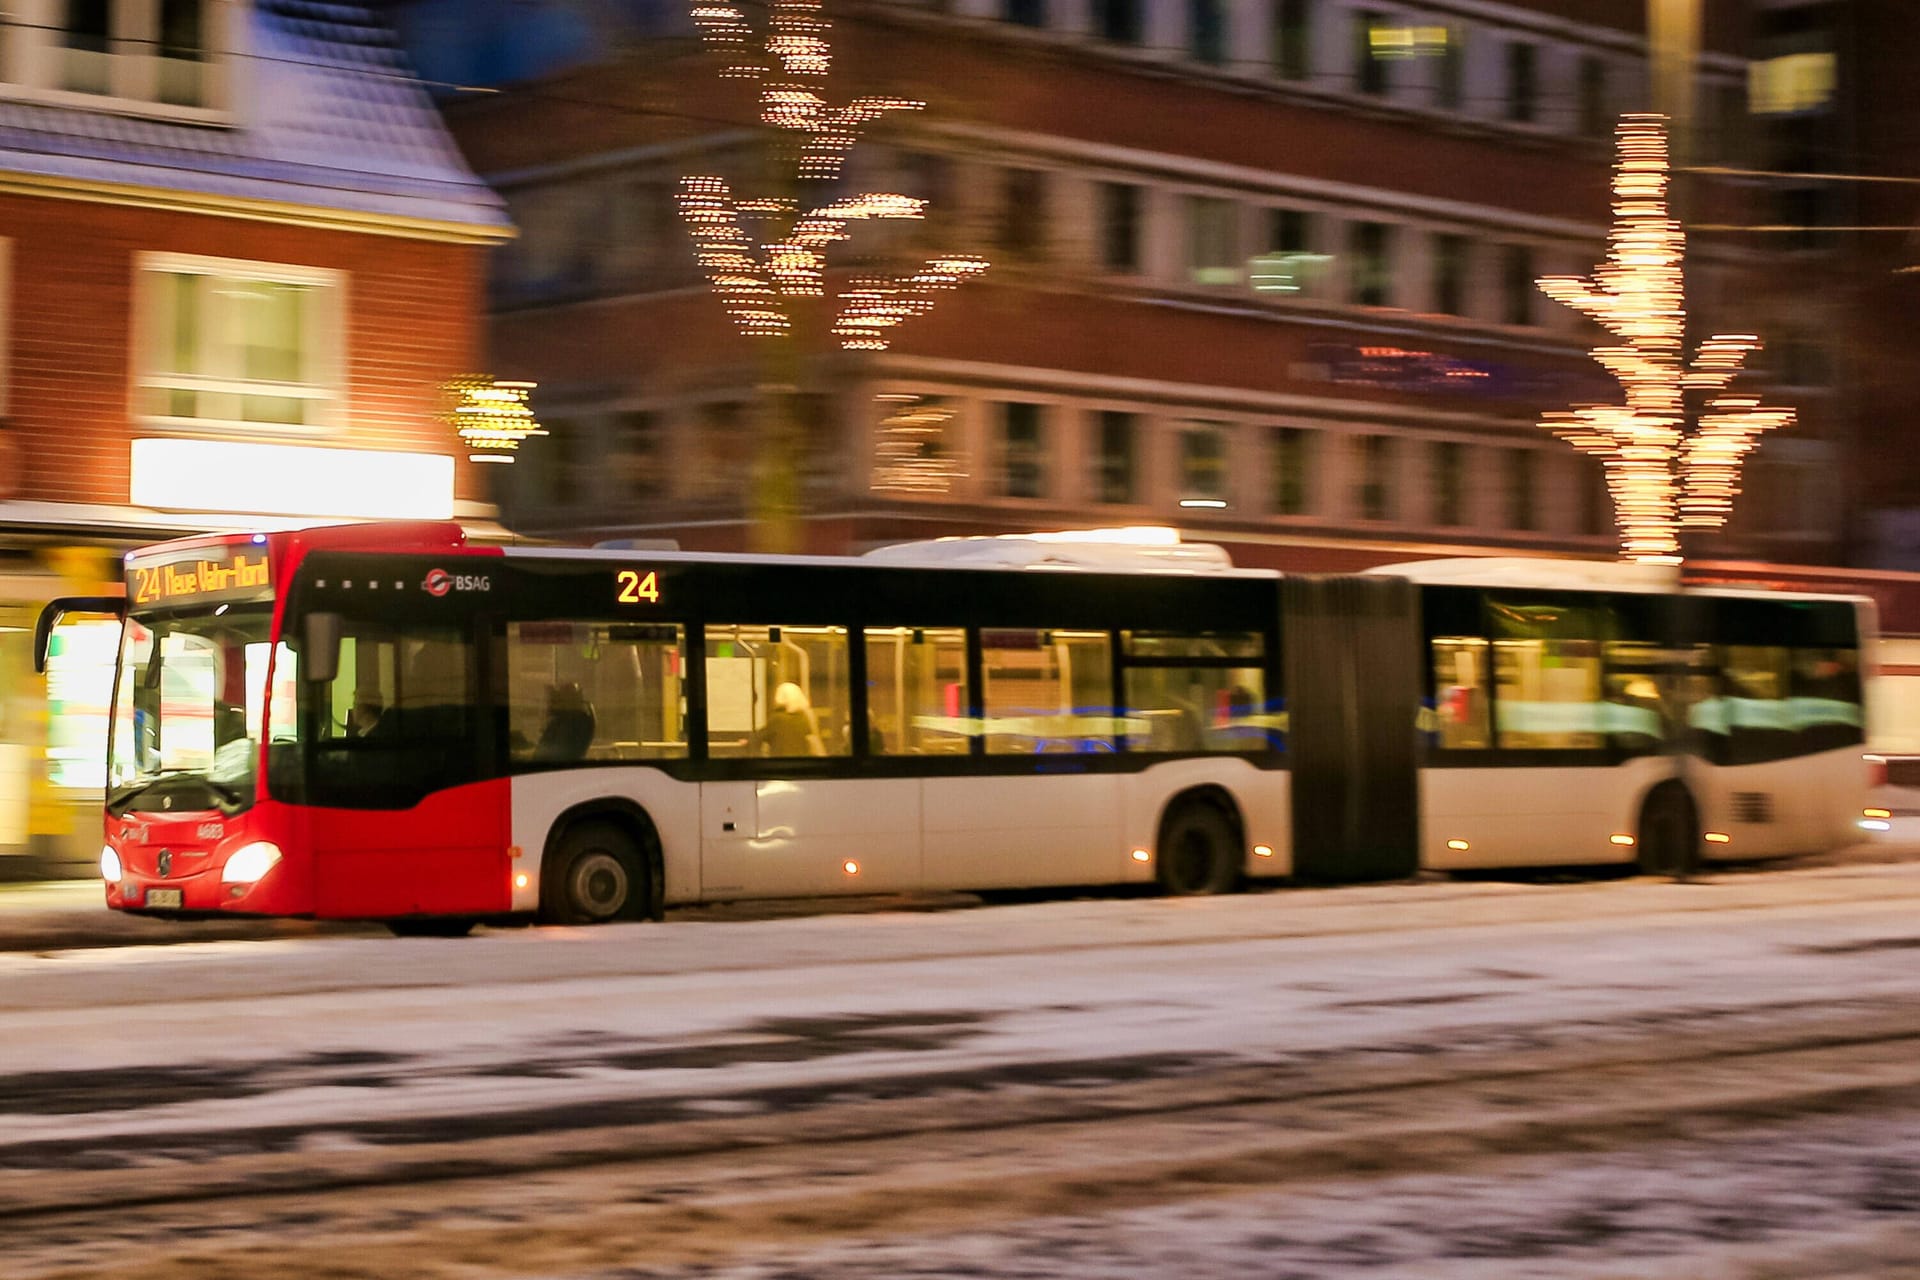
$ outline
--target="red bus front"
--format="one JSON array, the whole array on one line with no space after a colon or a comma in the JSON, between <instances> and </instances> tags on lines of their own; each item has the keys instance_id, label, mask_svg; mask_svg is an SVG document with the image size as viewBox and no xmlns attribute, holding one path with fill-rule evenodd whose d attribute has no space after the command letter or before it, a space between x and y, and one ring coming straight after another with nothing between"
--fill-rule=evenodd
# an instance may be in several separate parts
<instances>
[{"instance_id":1,"label":"red bus front","mask_svg":"<svg viewBox=\"0 0 1920 1280\"><path fill-rule=\"evenodd\" d=\"M126 613L110 731L102 873L109 907L160 915L227 913L375 918L501 914L509 908L506 783L482 777L383 809L329 807L309 784L316 747L351 744L364 728L348 693L356 674L323 685L310 680L301 660L305 618L289 604L309 551L472 555L456 525L386 525L191 539L142 550L128 559ZM399 647L383 654L364 641L346 657L391 682L409 654ZM360 768L397 768L414 744L367 735ZM471 708L474 689L457 694Z\"/></svg>"}]
</instances>

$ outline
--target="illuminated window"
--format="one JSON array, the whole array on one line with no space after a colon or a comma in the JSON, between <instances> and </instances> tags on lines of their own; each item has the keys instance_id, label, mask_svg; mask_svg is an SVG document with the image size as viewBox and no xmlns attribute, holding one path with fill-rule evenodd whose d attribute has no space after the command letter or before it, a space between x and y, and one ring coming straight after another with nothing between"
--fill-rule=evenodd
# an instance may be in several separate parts
<instances>
[{"instance_id":1,"label":"illuminated window","mask_svg":"<svg viewBox=\"0 0 1920 1280\"><path fill-rule=\"evenodd\" d=\"M510 623L507 628L509 758L514 764L535 767L589 762L683 757L688 753L683 718L684 633L679 625L540 620Z\"/></svg>"},{"instance_id":2,"label":"illuminated window","mask_svg":"<svg viewBox=\"0 0 1920 1280\"><path fill-rule=\"evenodd\" d=\"M1142 16L1142 0L1095 0L1094 28L1100 38L1117 43L1136 45L1142 42L1144 31Z\"/></svg>"},{"instance_id":3,"label":"illuminated window","mask_svg":"<svg viewBox=\"0 0 1920 1280\"><path fill-rule=\"evenodd\" d=\"M1186 199L1188 219L1188 257L1190 277L1195 283L1212 285L1237 283L1240 278L1238 219L1239 207L1230 200L1213 197L1191 196Z\"/></svg>"},{"instance_id":4,"label":"illuminated window","mask_svg":"<svg viewBox=\"0 0 1920 1280\"><path fill-rule=\"evenodd\" d=\"M1459 442L1441 441L1431 445L1431 474L1430 478L1434 523L1443 526L1456 526L1464 523L1464 448Z\"/></svg>"},{"instance_id":5,"label":"illuminated window","mask_svg":"<svg viewBox=\"0 0 1920 1280\"><path fill-rule=\"evenodd\" d=\"M1538 49L1533 43L1516 41L1506 45L1506 118L1512 122L1531 123L1536 120L1538 105Z\"/></svg>"},{"instance_id":6,"label":"illuminated window","mask_svg":"<svg viewBox=\"0 0 1920 1280\"><path fill-rule=\"evenodd\" d=\"M1313 0L1272 0L1273 36L1272 59L1274 69L1281 78L1295 81L1307 79L1312 73Z\"/></svg>"},{"instance_id":7,"label":"illuminated window","mask_svg":"<svg viewBox=\"0 0 1920 1280\"><path fill-rule=\"evenodd\" d=\"M664 433L658 414L642 411L626 411L612 415L612 455L606 462L614 476L618 492L622 498L654 498L666 492Z\"/></svg>"},{"instance_id":8,"label":"illuminated window","mask_svg":"<svg viewBox=\"0 0 1920 1280\"><path fill-rule=\"evenodd\" d=\"M1467 242L1464 236L1448 233L1436 233L1432 239L1432 308L1442 314L1460 316L1466 313Z\"/></svg>"},{"instance_id":9,"label":"illuminated window","mask_svg":"<svg viewBox=\"0 0 1920 1280\"><path fill-rule=\"evenodd\" d=\"M786 758L835 757L851 755L849 720L851 706L846 629L830 626L708 624L705 628L705 698L709 756L716 758Z\"/></svg>"},{"instance_id":10,"label":"illuminated window","mask_svg":"<svg viewBox=\"0 0 1920 1280\"><path fill-rule=\"evenodd\" d=\"M1607 605L1590 599L1488 597L1487 614L1494 628L1495 726L1499 747L1510 749L1594 749L1603 746L1606 717L1601 698L1601 637L1618 628Z\"/></svg>"},{"instance_id":11,"label":"illuminated window","mask_svg":"<svg viewBox=\"0 0 1920 1280\"><path fill-rule=\"evenodd\" d=\"M1217 424L1192 424L1181 430L1181 498L1183 502L1224 503L1228 496L1226 438L1225 430Z\"/></svg>"},{"instance_id":12,"label":"illuminated window","mask_svg":"<svg viewBox=\"0 0 1920 1280\"><path fill-rule=\"evenodd\" d=\"M1375 222L1357 222L1349 227L1349 300L1357 305L1388 306L1391 294L1390 229L1387 225Z\"/></svg>"},{"instance_id":13,"label":"illuminated window","mask_svg":"<svg viewBox=\"0 0 1920 1280\"><path fill-rule=\"evenodd\" d=\"M1436 637L1431 644L1434 669L1434 708L1437 725L1437 746L1444 750L1485 749L1491 745L1487 671L1487 640L1476 637Z\"/></svg>"},{"instance_id":14,"label":"illuminated window","mask_svg":"<svg viewBox=\"0 0 1920 1280\"><path fill-rule=\"evenodd\" d=\"M1113 706L1111 636L1105 632L1022 629L983 629L980 634L985 742L988 754L1110 753L1114 750L1117 721Z\"/></svg>"},{"instance_id":15,"label":"illuminated window","mask_svg":"<svg viewBox=\"0 0 1920 1280\"><path fill-rule=\"evenodd\" d=\"M342 289L338 273L308 268L166 254L143 254L139 259L136 299L139 330L138 412L147 422L185 427L324 428L337 422L344 398Z\"/></svg>"},{"instance_id":16,"label":"illuminated window","mask_svg":"<svg viewBox=\"0 0 1920 1280\"><path fill-rule=\"evenodd\" d=\"M1197 61L1216 66L1223 64L1227 57L1226 18L1223 0L1188 0L1188 53Z\"/></svg>"},{"instance_id":17,"label":"illuminated window","mask_svg":"<svg viewBox=\"0 0 1920 1280\"><path fill-rule=\"evenodd\" d=\"M1179 634L1124 632L1124 725L1128 752L1225 752L1264 751L1280 743L1282 721L1265 699L1264 638L1256 633Z\"/></svg>"},{"instance_id":18,"label":"illuminated window","mask_svg":"<svg viewBox=\"0 0 1920 1280\"><path fill-rule=\"evenodd\" d=\"M873 755L952 755L968 753L973 730L964 630L957 628L890 627L865 629L868 723L867 750Z\"/></svg>"},{"instance_id":19,"label":"illuminated window","mask_svg":"<svg viewBox=\"0 0 1920 1280\"><path fill-rule=\"evenodd\" d=\"M1794 114L1823 108L1832 100L1837 82L1836 56L1830 51L1803 51L1752 62L1748 70L1748 94L1752 112L1763 115Z\"/></svg>"},{"instance_id":20,"label":"illuminated window","mask_svg":"<svg viewBox=\"0 0 1920 1280\"><path fill-rule=\"evenodd\" d=\"M1142 197L1140 188L1133 184L1102 182L1099 186L1099 238L1102 266L1108 270L1128 274L1138 273L1139 268L1139 240Z\"/></svg>"},{"instance_id":21,"label":"illuminated window","mask_svg":"<svg viewBox=\"0 0 1920 1280\"><path fill-rule=\"evenodd\" d=\"M1122 504L1135 502L1135 457L1137 434L1137 415L1120 411L1100 411L1097 416L1097 469L1095 479L1097 500L1103 503Z\"/></svg>"},{"instance_id":22,"label":"illuminated window","mask_svg":"<svg viewBox=\"0 0 1920 1280\"><path fill-rule=\"evenodd\" d=\"M1000 491L1004 496L1020 498L1038 498L1046 495L1046 455L1042 406L1032 403L1013 402L1002 404L999 457Z\"/></svg>"},{"instance_id":23,"label":"illuminated window","mask_svg":"<svg viewBox=\"0 0 1920 1280\"><path fill-rule=\"evenodd\" d=\"M1303 515L1309 510L1310 476L1310 438L1305 428L1279 427L1270 433L1270 475L1272 511L1279 515Z\"/></svg>"},{"instance_id":24,"label":"illuminated window","mask_svg":"<svg viewBox=\"0 0 1920 1280\"><path fill-rule=\"evenodd\" d=\"M1321 276L1330 258L1312 251L1313 215L1305 210L1283 208L1267 210L1266 223L1266 250L1253 261L1251 283L1257 292L1308 293Z\"/></svg>"}]
</instances>

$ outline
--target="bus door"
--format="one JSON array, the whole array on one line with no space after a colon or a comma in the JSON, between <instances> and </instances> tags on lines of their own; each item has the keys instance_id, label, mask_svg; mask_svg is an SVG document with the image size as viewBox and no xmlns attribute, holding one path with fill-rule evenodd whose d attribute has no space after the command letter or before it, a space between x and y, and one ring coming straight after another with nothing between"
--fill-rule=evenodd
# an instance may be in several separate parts
<instances>
[{"instance_id":1,"label":"bus door","mask_svg":"<svg viewBox=\"0 0 1920 1280\"><path fill-rule=\"evenodd\" d=\"M1417 593L1411 582L1391 577L1287 577L1282 584L1283 653L1289 732L1294 874L1302 879L1324 881L1380 880L1411 876L1419 866L1418 717L1421 687Z\"/></svg>"},{"instance_id":2,"label":"bus door","mask_svg":"<svg viewBox=\"0 0 1920 1280\"><path fill-rule=\"evenodd\" d=\"M317 915L380 917L416 914L486 914L506 911L510 897L508 785L495 766L496 735L489 702L482 698L485 656L473 618L427 623L344 618L335 678L308 686L304 730L310 737L307 808Z\"/></svg>"},{"instance_id":3,"label":"bus door","mask_svg":"<svg viewBox=\"0 0 1920 1280\"><path fill-rule=\"evenodd\" d=\"M703 898L761 897L905 891L921 887L920 782L915 777L850 777L854 748L848 630L836 625L706 624L703 685L708 756L723 776L701 783L701 877Z\"/></svg>"}]
</instances>

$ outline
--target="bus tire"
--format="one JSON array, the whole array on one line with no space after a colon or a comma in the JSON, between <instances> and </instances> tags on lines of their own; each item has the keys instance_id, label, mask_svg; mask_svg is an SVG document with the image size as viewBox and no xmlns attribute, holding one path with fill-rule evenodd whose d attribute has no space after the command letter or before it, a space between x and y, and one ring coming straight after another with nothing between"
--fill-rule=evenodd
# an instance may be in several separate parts
<instances>
[{"instance_id":1,"label":"bus tire","mask_svg":"<svg viewBox=\"0 0 1920 1280\"><path fill-rule=\"evenodd\" d=\"M1244 851L1235 821L1217 804L1197 798L1177 803L1162 821L1155 863L1155 876L1163 892L1171 896L1211 895L1231 892L1237 887L1244 861Z\"/></svg>"},{"instance_id":2,"label":"bus tire","mask_svg":"<svg viewBox=\"0 0 1920 1280\"><path fill-rule=\"evenodd\" d=\"M1684 784L1671 781L1655 786L1643 803L1638 830L1638 865L1641 872L1650 875L1679 876L1690 874L1699 868L1699 835L1696 808Z\"/></svg>"},{"instance_id":3,"label":"bus tire","mask_svg":"<svg viewBox=\"0 0 1920 1280\"><path fill-rule=\"evenodd\" d=\"M546 923L593 924L642 919L649 915L647 904L651 894L643 857L634 840L620 827L610 822L592 821L571 825L557 843L543 877L541 916Z\"/></svg>"},{"instance_id":4,"label":"bus tire","mask_svg":"<svg viewBox=\"0 0 1920 1280\"><path fill-rule=\"evenodd\" d=\"M474 919L459 917L412 917L386 920L386 926L396 937L459 938L467 936L478 922Z\"/></svg>"}]
</instances>

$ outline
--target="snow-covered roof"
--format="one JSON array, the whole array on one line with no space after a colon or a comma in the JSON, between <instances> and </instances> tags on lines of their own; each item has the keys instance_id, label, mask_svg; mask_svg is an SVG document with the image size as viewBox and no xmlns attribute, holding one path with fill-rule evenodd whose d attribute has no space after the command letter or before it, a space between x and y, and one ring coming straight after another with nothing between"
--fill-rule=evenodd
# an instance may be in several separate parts
<instances>
[{"instance_id":1,"label":"snow-covered roof","mask_svg":"<svg viewBox=\"0 0 1920 1280\"><path fill-rule=\"evenodd\" d=\"M1667 591L1679 586L1679 573L1673 566L1612 561L1566 560L1537 557L1499 557L1492 556L1435 559L1380 566L1366 570L1367 574L1396 576L1427 584L1498 586L1531 589L1563 589L1625 591Z\"/></svg>"},{"instance_id":2,"label":"snow-covered roof","mask_svg":"<svg viewBox=\"0 0 1920 1280\"><path fill-rule=\"evenodd\" d=\"M469 227L485 239L510 233L503 202L466 166L426 89L410 71L385 19L365 5L315 0L252 0L242 48L229 59L231 123L226 126L115 113L115 99L102 99L100 109L0 99L0 170L46 178L183 192L218 198L292 204L374 218L398 218Z\"/></svg>"}]
</instances>

